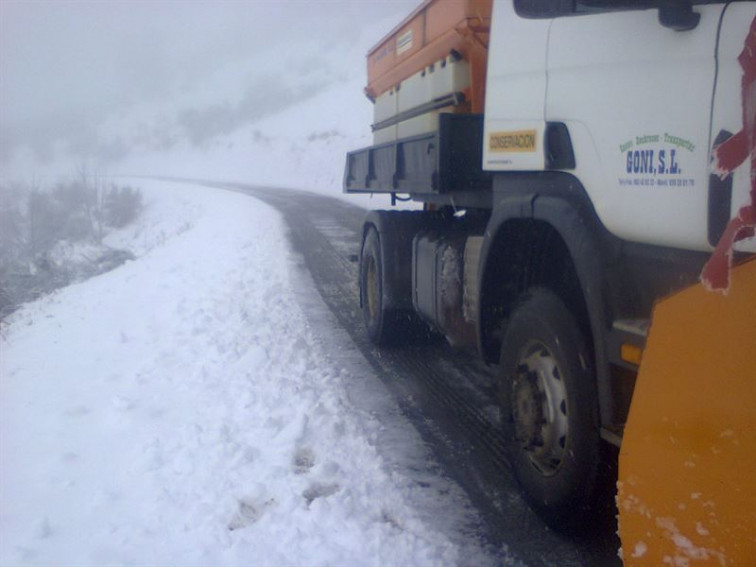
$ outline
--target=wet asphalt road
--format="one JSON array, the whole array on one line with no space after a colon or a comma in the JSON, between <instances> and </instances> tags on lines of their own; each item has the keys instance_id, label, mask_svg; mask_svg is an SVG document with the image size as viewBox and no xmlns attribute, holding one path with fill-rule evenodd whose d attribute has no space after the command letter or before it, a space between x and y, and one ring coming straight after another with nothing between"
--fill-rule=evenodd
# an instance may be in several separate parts
<instances>
[{"instance_id":1,"label":"wet asphalt road","mask_svg":"<svg viewBox=\"0 0 756 567\"><path fill-rule=\"evenodd\" d=\"M501 556L514 557L528 565L589 566L609 566L622 564L617 556L618 542L612 511L608 508L606 519L593 529L591 537L578 540L560 535L547 527L529 508L520 495L505 457L499 433L494 370L480 363L473 354L454 351L441 340L437 344L378 350L366 337L359 305L356 256L359 250L361 229L366 210L338 200L306 192L219 183L202 184L248 194L276 208L286 221L294 249L301 255L323 300L392 395L403 413L419 432L446 474L463 488L482 520L481 538L497 550L508 550ZM608 469L606 487L612 487L612 471Z\"/></svg>"}]
</instances>

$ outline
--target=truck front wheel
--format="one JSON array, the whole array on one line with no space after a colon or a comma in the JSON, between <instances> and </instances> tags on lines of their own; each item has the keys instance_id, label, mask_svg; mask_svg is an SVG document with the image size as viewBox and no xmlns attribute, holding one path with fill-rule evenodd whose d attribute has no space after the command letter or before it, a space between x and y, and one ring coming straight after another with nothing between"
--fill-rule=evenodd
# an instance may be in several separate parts
<instances>
[{"instance_id":1,"label":"truck front wheel","mask_svg":"<svg viewBox=\"0 0 756 567\"><path fill-rule=\"evenodd\" d=\"M512 466L517 479L531 505L548 524L563 531L576 531L592 507L599 461L599 444L598 408L595 381L585 340L574 317L557 295L545 288L534 288L523 296L511 316L503 340L500 362L500 393L502 408L502 425Z\"/></svg>"}]
</instances>

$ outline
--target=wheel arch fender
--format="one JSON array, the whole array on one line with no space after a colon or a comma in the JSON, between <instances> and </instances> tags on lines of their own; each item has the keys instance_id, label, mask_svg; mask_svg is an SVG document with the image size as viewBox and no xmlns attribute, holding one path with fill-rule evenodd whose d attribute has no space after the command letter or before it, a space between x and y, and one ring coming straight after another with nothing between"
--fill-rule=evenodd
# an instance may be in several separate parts
<instances>
[{"instance_id":1,"label":"wheel arch fender","mask_svg":"<svg viewBox=\"0 0 756 567\"><path fill-rule=\"evenodd\" d=\"M551 231L559 237L574 271L583 305L570 305L571 310L584 310L573 314L585 323L589 341L593 349L602 422L610 419L611 394L608 358L604 346L612 315L605 277L607 263L616 252L613 246L618 241L603 226L579 180L567 173L548 173L537 175L499 176L494 181L494 208L485 233L478 276L479 286L478 332L479 350L487 362L498 363L502 331L510 310L520 294L530 286L543 282L529 282L526 263L529 252L528 231ZM514 266L501 266L507 260L514 260ZM498 281L502 277L518 281ZM502 292L499 288L503 285L507 288Z\"/></svg>"}]
</instances>

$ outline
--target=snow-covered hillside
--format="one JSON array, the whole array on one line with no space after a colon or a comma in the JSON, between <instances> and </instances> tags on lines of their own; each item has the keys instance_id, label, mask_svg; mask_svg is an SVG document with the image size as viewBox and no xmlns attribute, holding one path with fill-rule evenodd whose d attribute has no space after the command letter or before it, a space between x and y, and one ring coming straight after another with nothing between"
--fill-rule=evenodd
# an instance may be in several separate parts
<instances>
[{"instance_id":1,"label":"snow-covered hillside","mask_svg":"<svg viewBox=\"0 0 756 567\"><path fill-rule=\"evenodd\" d=\"M247 196L188 185L142 182L149 206L137 225L110 236L110 245L131 249L138 258L109 273L62 290L16 312L2 331L0 417L0 565L425 565L490 564L490 559L469 532L472 513L460 489L429 470L427 451L343 332L336 328L287 244L283 223L276 212Z\"/></svg>"},{"instance_id":2,"label":"snow-covered hillside","mask_svg":"<svg viewBox=\"0 0 756 567\"><path fill-rule=\"evenodd\" d=\"M37 131L54 128L44 120L44 107L32 113L43 126L12 129L21 139L9 141L0 153L0 182L26 182L44 187L67 175L76 175L83 168L103 176L144 175L243 182L260 185L294 187L338 196L341 192L345 152L371 144L372 105L365 96L367 51L418 3L414 0L398 0L379 3L328 2L310 4L313 14L307 15L307 3L283 3L269 14L279 26L287 13L303 8L286 27L266 32L277 36L275 40L252 48L254 31L242 35L233 17L252 18L257 8L267 14L265 5L231 3L216 10L203 10L202 4L186 3L185 12L174 17L199 28L195 39L180 33L183 49L164 47L178 60L158 77L163 89L149 97L116 97L121 104L117 111L97 114L98 108L79 108L74 118L35 144L25 139ZM113 18L94 10L82 10L79 18L61 13L63 23L71 26L66 37L79 33L83 45L73 42L82 63L71 70L87 74L82 80L99 86L102 80L117 82L106 87L111 90L136 90L140 84L128 84L130 73L135 74L132 80L153 83L158 79L132 69L119 76L105 56L97 57L81 29L88 17L110 29ZM229 53L192 67L192 53L196 59L205 44L209 54L227 43L239 42L231 57ZM135 30L136 35L165 29L165 41L170 47L169 34L178 34L170 19L158 21L154 29ZM224 39L219 22L197 22L191 17L225 17L230 37ZM130 41L116 25L115 39L101 38L102 49L115 49L115 40ZM89 63L93 72L103 66L108 76L89 76L82 67ZM297 32L310 18L313 25L308 33ZM56 77L62 70L50 67L47 72ZM168 16L156 5L154 16ZM377 19L366 19L361 13L381 16ZM50 48L43 44L35 47L42 52ZM149 7L139 7L151 15ZM59 65L72 65L67 59ZM16 39L23 46L27 40Z\"/></svg>"}]
</instances>

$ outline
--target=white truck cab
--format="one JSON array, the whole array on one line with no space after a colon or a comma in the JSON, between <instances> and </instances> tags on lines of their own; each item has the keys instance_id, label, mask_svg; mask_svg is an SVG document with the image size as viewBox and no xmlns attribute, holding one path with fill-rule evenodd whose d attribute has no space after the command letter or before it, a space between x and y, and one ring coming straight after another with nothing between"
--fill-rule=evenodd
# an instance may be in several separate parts
<instances>
[{"instance_id":1,"label":"white truck cab","mask_svg":"<svg viewBox=\"0 0 756 567\"><path fill-rule=\"evenodd\" d=\"M695 18L685 26L664 26L660 20L659 2L593 0L572 2L518 1L496 0L493 9L485 116L485 148L482 167L490 171L544 170L546 166L542 143L548 123L565 124L574 154L573 174L582 182L605 228L620 238L636 242L708 251L731 216L750 199L750 169L746 165L734 172L729 205L724 212L711 191L727 191L710 185L712 147L717 141L742 129L741 68L737 60L756 12L754 2L693 2ZM507 145L501 140L531 135L528 143ZM743 249L755 250L753 243Z\"/></svg>"}]
</instances>

